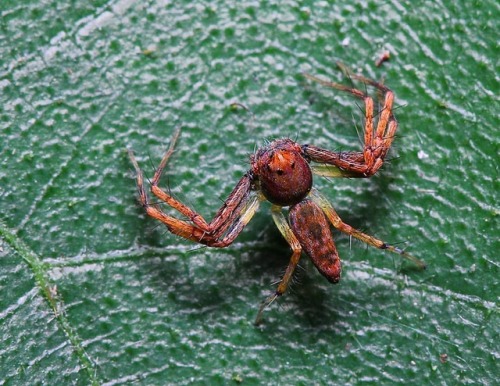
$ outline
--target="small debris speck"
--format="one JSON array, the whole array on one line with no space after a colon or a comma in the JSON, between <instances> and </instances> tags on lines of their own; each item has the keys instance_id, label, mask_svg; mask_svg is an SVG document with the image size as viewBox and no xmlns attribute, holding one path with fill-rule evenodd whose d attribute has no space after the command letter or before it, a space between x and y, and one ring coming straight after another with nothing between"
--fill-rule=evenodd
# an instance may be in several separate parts
<instances>
[{"instance_id":1,"label":"small debris speck","mask_svg":"<svg viewBox=\"0 0 500 386\"><path fill-rule=\"evenodd\" d=\"M384 62L389 60L390 58L390 53L387 49L380 54L378 59L377 59L375 63L377 67L381 66Z\"/></svg>"},{"instance_id":2,"label":"small debris speck","mask_svg":"<svg viewBox=\"0 0 500 386\"><path fill-rule=\"evenodd\" d=\"M417 157L420 159L425 159L429 158L429 156L425 151L421 150L419 150L417 154Z\"/></svg>"}]
</instances>

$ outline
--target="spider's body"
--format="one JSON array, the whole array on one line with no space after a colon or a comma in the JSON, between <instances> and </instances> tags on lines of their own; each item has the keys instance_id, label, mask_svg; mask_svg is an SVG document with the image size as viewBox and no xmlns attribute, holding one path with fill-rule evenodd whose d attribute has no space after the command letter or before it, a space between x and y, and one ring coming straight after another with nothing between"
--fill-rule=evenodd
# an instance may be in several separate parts
<instances>
[{"instance_id":1,"label":"spider's body","mask_svg":"<svg viewBox=\"0 0 500 386\"><path fill-rule=\"evenodd\" d=\"M317 268L330 282L337 283L340 279L340 261L326 217L317 204L306 198L312 189L313 175L307 155L304 151L303 147L289 139L281 139L272 142L264 148L258 150L255 156L251 157L252 175L265 198L273 204L281 207L289 205L289 225L304 251L311 259Z\"/></svg>"},{"instance_id":2,"label":"spider's body","mask_svg":"<svg viewBox=\"0 0 500 386\"><path fill-rule=\"evenodd\" d=\"M209 223L199 214L158 187L160 177L173 151L179 132L177 131L151 182L151 190L154 195L187 218L187 220L178 219L163 212L157 204L150 203L145 190L142 173L131 151L130 156L136 170L140 202L150 216L162 222L172 233L201 244L213 247L225 247L231 244L255 214L261 201L266 200L272 203L271 211L274 222L292 249L293 253L285 273L274 294L268 297L261 305L256 322L260 321L264 309L285 292L303 251L309 256L320 273L333 283L340 281L341 263L330 229L330 224L345 233L375 247L397 253L425 269L425 264L402 250L357 230L343 222L326 198L313 188L313 174L331 177L371 177L381 166L394 138L397 128L397 123L392 112L394 93L383 85L358 75L350 75L355 79L360 80L384 93L384 99L376 127L374 127L373 99L364 92L335 83L325 81L306 74L308 78L326 86L342 90L364 100L365 106L365 123L364 148L362 152L334 152L311 145L300 145L289 139L277 140L258 150L250 159L251 168L240 180L220 209ZM288 221L283 214L282 207L289 207Z\"/></svg>"}]
</instances>

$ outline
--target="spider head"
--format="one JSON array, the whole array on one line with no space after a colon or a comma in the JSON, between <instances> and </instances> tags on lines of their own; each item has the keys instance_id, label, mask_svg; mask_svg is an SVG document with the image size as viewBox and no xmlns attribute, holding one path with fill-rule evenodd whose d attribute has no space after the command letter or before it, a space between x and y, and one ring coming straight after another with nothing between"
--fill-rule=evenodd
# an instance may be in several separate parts
<instances>
[{"instance_id":1,"label":"spider head","mask_svg":"<svg viewBox=\"0 0 500 386\"><path fill-rule=\"evenodd\" d=\"M258 179L261 190L267 200L274 204L281 206L288 206L293 205L303 200L312 188L312 174L309 164L302 151L301 146L297 144L289 139L283 139L272 142L267 146L258 150L256 154L251 158L252 170L254 176Z\"/></svg>"}]
</instances>

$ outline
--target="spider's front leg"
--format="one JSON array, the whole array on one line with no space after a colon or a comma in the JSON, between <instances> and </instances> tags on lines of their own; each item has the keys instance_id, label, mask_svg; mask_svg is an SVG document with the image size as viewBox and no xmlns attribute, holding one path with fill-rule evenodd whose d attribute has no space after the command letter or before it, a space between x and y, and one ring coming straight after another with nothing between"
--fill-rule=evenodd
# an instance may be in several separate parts
<instances>
[{"instance_id":1,"label":"spider's front leg","mask_svg":"<svg viewBox=\"0 0 500 386\"><path fill-rule=\"evenodd\" d=\"M201 215L158 187L159 180L173 151L180 132L178 128L173 137L171 143L151 181L151 192L157 197L171 207L187 217L188 221L178 219L162 211L158 205L150 202L145 189L143 174L132 151L128 151L132 163L136 171L139 200L148 215L162 222L172 233L192 241L213 247L224 247L231 244L251 219L259 207L260 198L251 192L252 184L252 176L251 172L246 173L240 180L211 222L207 223Z\"/></svg>"},{"instance_id":2,"label":"spider's front leg","mask_svg":"<svg viewBox=\"0 0 500 386\"><path fill-rule=\"evenodd\" d=\"M382 165L394 138L398 125L392 113L394 95L392 91L383 85L359 75L351 75L352 78L362 81L376 88L384 93L384 103L380 112L376 129L374 129L374 103L372 97L357 89L351 88L337 83L326 81L309 74L304 74L306 78L326 86L348 92L357 97L364 100L365 106L365 127L363 152L334 152L311 145L305 145L302 150L315 162L327 165L313 169L316 174L333 177L369 177L376 173ZM334 168L326 166L331 164Z\"/></svg>"}]
</instances>

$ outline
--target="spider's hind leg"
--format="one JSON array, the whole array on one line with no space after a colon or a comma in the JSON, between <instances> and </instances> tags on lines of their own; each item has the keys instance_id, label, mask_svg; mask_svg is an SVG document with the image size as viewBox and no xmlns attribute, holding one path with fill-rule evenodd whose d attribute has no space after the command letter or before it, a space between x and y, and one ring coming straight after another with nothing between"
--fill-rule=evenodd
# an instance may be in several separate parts
<instances>
[{"instance_id":1,"label":"spider's hind leg","mask_svg":"<svg viewBox=\"0 0 500 386\"><path fill-rule=\"evenodd\" d=\"M281 207L274 205L272 207L272 217L280 232L287 241L292 249L293 252L285 272L275 292L262 302L255 320L255 325L259 325L262 321L263 311L275 301L279 297L285 293L292 278L301 256L302 248L297 238L294 234L282 212L281 211Z\"/></svg>"},{"instance_id":2,"label":"spider's hind leg","mask_svg":"<svg viewBox=\"0 0 500 386\"><path fill-rule=\"evenodd\" d=\"M356 238L367 244L379 249L387 250L398 254L404 258L412 262L421 269L426 269L426 263L423 261L418 259L400 248L389 244L381 240L360 231L347 224L342 220L328 200L320 194L317 190L313 189L310 195L311 198L324 212L331 224L340 231Z\"/></svg>"}]
</instances>

